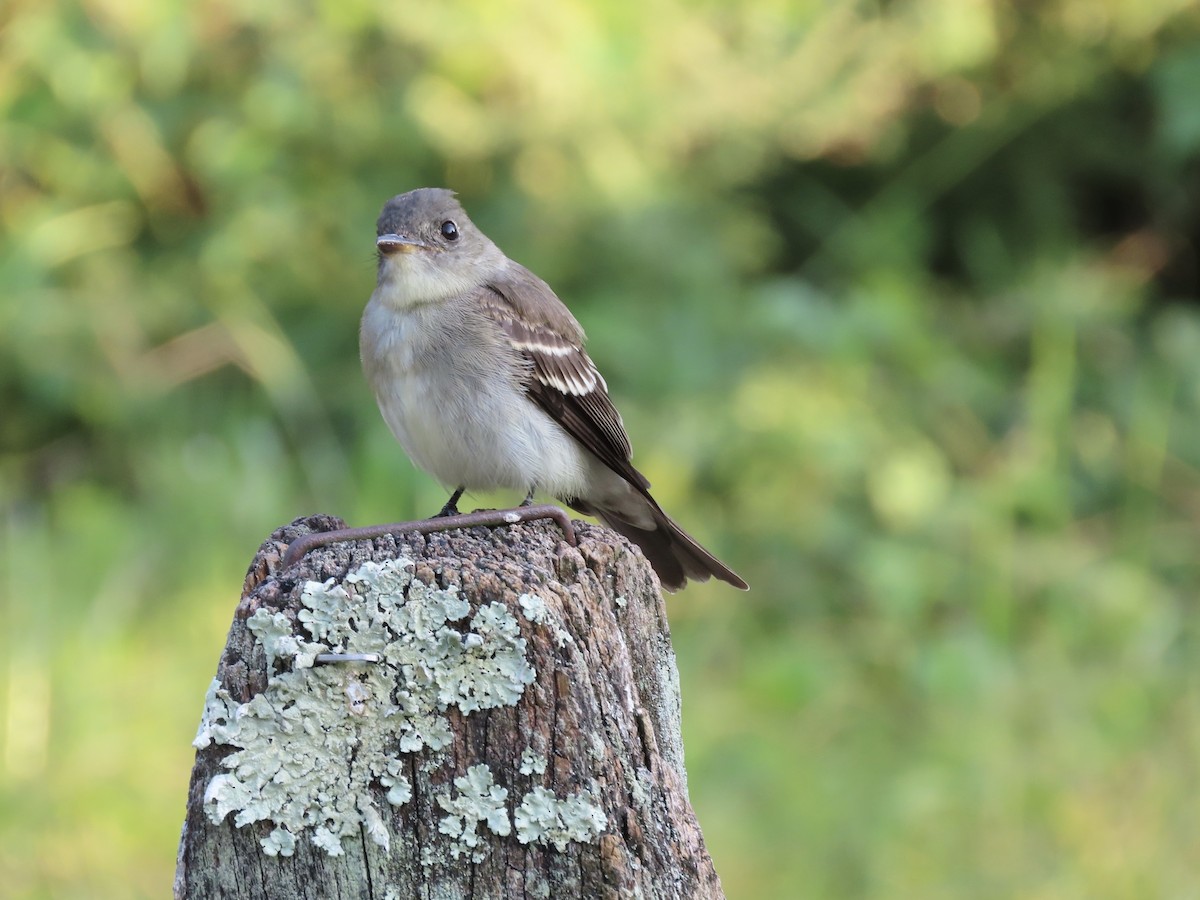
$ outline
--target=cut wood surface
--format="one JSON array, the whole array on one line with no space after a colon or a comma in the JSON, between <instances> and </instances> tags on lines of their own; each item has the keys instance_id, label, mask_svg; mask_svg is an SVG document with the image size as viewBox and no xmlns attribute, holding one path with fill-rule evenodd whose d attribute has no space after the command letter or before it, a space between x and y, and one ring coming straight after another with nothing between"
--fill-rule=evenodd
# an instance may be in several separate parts
<instances>
[{"instance_id":1,"label":"cut wood surface","mask_svg":"<svg viewBox=\"0 0 1200 900\"><path fill-rule=\"evenodd\" d=\"M339 519L315 515L279 529L263 544L251 565L199 728L175 885L176 898L356 898L723 897L688 796L681 733L678 676L660 587L645 559L613 531L577 522L579 546L570 546L552 522L380 538L319 548L285 571L277 570L287 545L299 535L343 527Z\"/></svg>"}]
</instances>

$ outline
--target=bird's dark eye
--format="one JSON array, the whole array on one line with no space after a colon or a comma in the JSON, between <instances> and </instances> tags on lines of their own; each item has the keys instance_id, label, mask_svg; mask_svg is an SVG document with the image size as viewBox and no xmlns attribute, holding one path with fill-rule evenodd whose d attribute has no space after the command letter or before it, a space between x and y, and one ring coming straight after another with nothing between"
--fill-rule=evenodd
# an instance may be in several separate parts
<instances>
[{"instance_id":1,"label":"bird's dark eye","mask_svg":"<svg viewBox=\"0 0 1200 900\"><path fill-rule=\"evenodd\" d=\"M443 237L450 241L454 241L458 239L459 233L457 226L453 221L446 221L441 224L440 231Z\"/></svg>"}]
</instances>

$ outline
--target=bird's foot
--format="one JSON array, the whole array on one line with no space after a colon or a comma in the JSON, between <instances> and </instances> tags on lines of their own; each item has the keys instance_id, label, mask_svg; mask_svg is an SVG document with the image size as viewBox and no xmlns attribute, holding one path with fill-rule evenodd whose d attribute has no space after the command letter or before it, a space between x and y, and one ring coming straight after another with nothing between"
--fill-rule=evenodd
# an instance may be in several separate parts
<instances>
[{"instance_id":1,"label":"bird's foot","mask_svg":"<svg viewBox=\"0 0 1200 900\"><path fill-rule=\"evenodd\" d=\"M519 508L527 508L533 506L534 494L534 490L531 488L519 506Z\"/></svg>"},{"instance_id":2,"label":"bird's foot","mask_svg":"<svg viewBox=\"0 0 1200 900\"><path fill-rule=\"evenodd\" d=\"M456 504L464 492L465 488L461 486L454 491L449 499L439 512L435 514L432 518L437 519L460 515Z\"/></svg>"}]
</instances>

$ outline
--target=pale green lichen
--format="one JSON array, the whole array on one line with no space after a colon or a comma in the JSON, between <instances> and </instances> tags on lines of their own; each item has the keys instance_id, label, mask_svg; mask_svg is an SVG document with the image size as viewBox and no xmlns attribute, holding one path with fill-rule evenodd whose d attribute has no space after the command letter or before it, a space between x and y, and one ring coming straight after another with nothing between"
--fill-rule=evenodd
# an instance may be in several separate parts
<instances>
[{"instance_id":1,"label":"pale green lichen","mask_svg":"<svg viewBox=\"0 0 1200 900\"><path fill-rule=\"evenodd\" d=\"M523 844L535 842L552 844L561 852L570 841L589 842L603 832L607 825L606 815L598 804L594 802L590 791L580 791L568 798L559 801L551 791L539 786L524 796L514 815L518 840Z\"/></svg>"},{"instance_id":2,"label":"pale green lichen","mask_svg":"<svg viewBox=\"0 0 1200 900\"><path fill-rule=\"evenodd\" d=\"M552 629L557 646L561 648L574 642L573 638L563 627L550 610L543 598L533 594L525 593L518 598L518 602L526 619L532 623L540 625L547 625Z\"/></svg>"},{"instance_id":3,"label":"pale green lichen","mask_svg":"<svg viewBox=\"0 0 1200 900\"><path fill-rule=\"evenodd\" d=\"M412 794L411 783L399 773L404 764L398 759L393 759L388 761L385 774L381 775L379 780L383 786L389 788L386 798L392 806L401 806L411 798Z\"/></svg>"},{"instance_id":4,"label":"pale green lichen","mask_svg":"<svg viewBox=\"0 0 1200 900\"><path fill-rule=\"evenodd\" d=\"M535 624L545 624L549 615L549 611L543 598L534 594L525 593L518 598L518 602L526 619Z\"/></svg>"},{"instance_id":5,"label":"pale green lichen","mask_svg":"<svg viewBox=\"0 0 1200 900\"><path fill-rule=\"evenodd\" d=\"M282 613L271 613L265 609L259 608L247 621L247 627L256 637L262 645L266 654L269 674L275 674L275 663L278 659L295 657L299 650L299 641L293 634L290 620Z\"/></svg>"},{"instance_id":6,"label":"pale green lichen","mask_svg":"<svg viewBox=\"0 0 1200 900\"><path fill-rule=\"evenodd\" d=\"M648 802L652 791L651 774L646 768L627 767L625 771L625 784L634 806L640 808L645 807Z\"/></svg>"},{"instance_id":7,"label":"pale green lichen","mask_svg":"<svg viewBox=\"0 0 1200 900\"><path fill-rule=\"evenodd\" d=\"M456 706L464 713L514 704L534 678L516 620L501 603L479 608L466 624L472 608L453 588L439 589L412 578L413 561L367 562L341 584L308 582L302 590L299 619L311 640L290 633L285 615L259 609L247 622L269 658L267 689L246 703L237 703L214 679L194 745L200 749L214 743L238 748L221 762L227 771L212 777L204 798L210 820L218 823L233 811L236 826L267 820L276 826L261 842L266 854L291 855L299 832L311 828L311 840L332 855L341 854L343 837L357 836L361 827L381 847L389 846L389 830L368 789L374 781L385 786L389 805L403 806L413 793L400 754L445 747L452 738L446 708ZM325 652L378 654L380 663L312 666L316 654ZM291 671L275 672L279 660L291 660ZM493 809L486 818L493 831L500 825Z\"/></svg>"},{"instance_id":8,"label":"pale green lichen","mask_svg":"<svg viewBox=\"0 0 1200 900\"><path fill-rule=\"evenodd\" d=\"M608 746L603 736L598 732L592 732L590 736L588 752L592 759L598 762L604 759L608 752Z\"/></svg>"},{"instance_id":9,"label":"pale green lichen","mask_svg":"<svg viewBox=\"0 0 1200 900\"><path fill-rule=\"evenodd\" d=\"M294 852L296 842L295 836L284 828L280 827L273 830L261 843L266 853L272 856L280 855L291 856Z\"/></svg>"},{"instance_id":10,"label":"pale green lichen","mask_svg":"<svg viewBox=\"0 0 1200 900\"><path fill-rule=\"evenodd\" d=\"M505 805L508 793L506 789L495 784L490 769L483 764L470 767L466 775L453 779L458 795L452 799L449 794L436 796L437 804L450 813L439 821L439 831L453 838L451 853L454 858L469 853L473 862L481 862L485 855L479 848L482 838L477 831L478 822L484 822L493 833L502 836L510 835L512 828Z\"/></svg>"},{"instance_id":11,"label":"pale green lichen","mask_svg":"<svg viewBox=\"0 0 1200 900\"><path fill-rule=\"evenodd\" d=\"M534 751L532 747L523 751L520 758L520 763L519 772L525 775L542 774L546 771L547 763L547 759Z\"/></svg>"},{"instance_id":12,"label":"pale green lichen","mask_svg":"<svg viewBox=\"0 0 1200 900\"><path fill-rule=\"evenodd\" d=\"M623 596L619 595L614 598L614 603L616 607L620 609L624 609L627 604L627 599Z\"/></svg>"}]
</instances>

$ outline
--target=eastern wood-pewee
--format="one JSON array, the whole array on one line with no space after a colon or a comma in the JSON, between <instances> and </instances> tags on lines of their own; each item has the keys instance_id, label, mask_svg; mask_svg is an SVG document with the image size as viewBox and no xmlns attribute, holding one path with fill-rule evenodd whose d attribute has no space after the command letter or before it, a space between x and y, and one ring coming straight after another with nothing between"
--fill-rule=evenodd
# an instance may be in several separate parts
<instances>
[{"instance_id":1,"label":"eastern wood-pewee","mask_svg":"<svg viewBox=\"0 0 1200 900\"><path fill-rule=\"evenodd\" d=\"M551 494L581 513L595 516L639 546L668 590L680 590L688 579L707 580L711 575L743 590L748 585L670 519L651 496L647 479L631 465L631 444L601 376L583 348L584 330L547 284L529 270L510 259L472 223L450 190L423 188L390 199L377 222L378 280L362 319L360 337L362 364L385 420L414 463L455 491L443 513L452 514L463 490L507 488Z\"/></svg>"}]
</instances>

